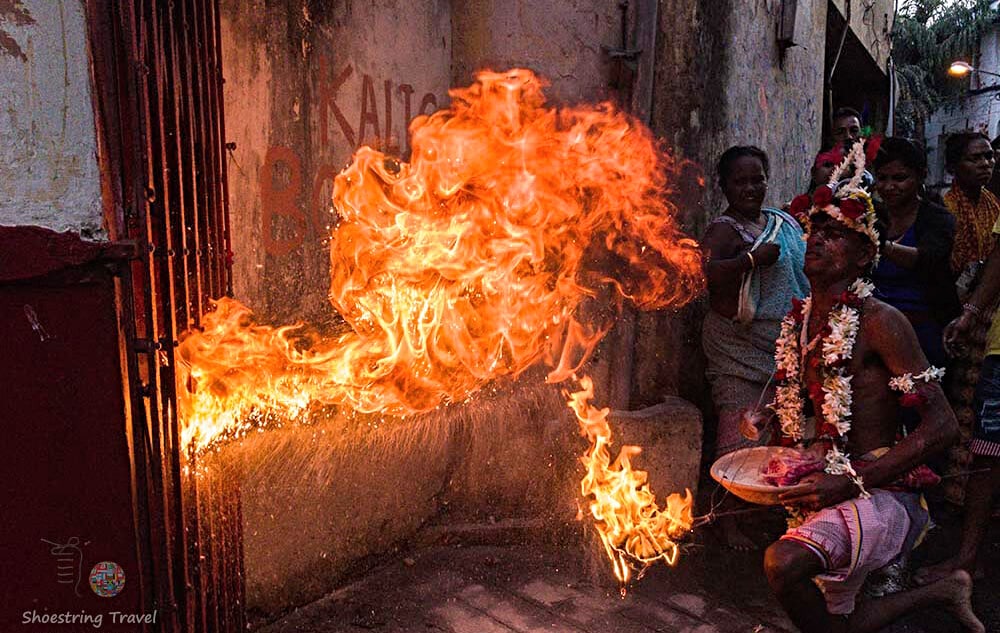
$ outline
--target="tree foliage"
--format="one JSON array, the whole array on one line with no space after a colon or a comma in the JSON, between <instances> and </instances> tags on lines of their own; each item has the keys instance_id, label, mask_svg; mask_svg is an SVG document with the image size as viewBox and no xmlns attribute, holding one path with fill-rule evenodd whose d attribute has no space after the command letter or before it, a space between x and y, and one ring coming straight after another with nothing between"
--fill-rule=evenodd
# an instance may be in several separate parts
<instances>
[{"instance_id":1,"label":"tree foliage","mask_svg":"<svg viewBox=\"0 0 1000 633\"><path fill-rule=\"evenodd\" d=\"M957 80L946 73L951 62L958 59L967 60L975 65L981 36L998 21L998 11L992 7L993 0L903 0L895 19L892 34L892 55L898 89L895 124L897 134L921 138L924 124L933 111L954 96L968 89L968 79Z\"/></svg>"}]
</instances>

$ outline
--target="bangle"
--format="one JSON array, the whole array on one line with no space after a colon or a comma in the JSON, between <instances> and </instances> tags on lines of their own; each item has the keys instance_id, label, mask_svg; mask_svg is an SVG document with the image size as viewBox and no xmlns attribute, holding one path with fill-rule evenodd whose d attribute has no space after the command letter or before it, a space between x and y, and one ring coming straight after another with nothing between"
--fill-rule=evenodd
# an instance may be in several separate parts
<instances>
[{"instance_id":1,"label":"bangle","mask_svg":"<svg viewBox=\"0 0 1000 633\"><path fill-rule=\"evenodd\" d=\"M982 317L982 309L972 303L966 303L962 305L963 310L970 312L977 317Z\"/></svg>"},{"instance_id":2,"label":"bangle","mask_svg":"<svg viewBox=\"0 0 1000 633\"><path fill-rule=\"evenodd\" d=\"M748 250L746 253L750 261L751 267L752 270L756 267L754 258L753 257L752 253Z\"/></svg>"}]
</instances>

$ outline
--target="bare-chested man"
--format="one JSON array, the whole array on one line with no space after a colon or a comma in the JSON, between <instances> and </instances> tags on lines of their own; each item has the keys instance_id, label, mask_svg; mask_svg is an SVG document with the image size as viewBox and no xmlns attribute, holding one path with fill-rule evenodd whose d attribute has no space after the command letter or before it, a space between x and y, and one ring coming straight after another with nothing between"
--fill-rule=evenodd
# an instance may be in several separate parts
<instances>
[{"instance_id":1,"label":"bare-chested man","mask_svg":"<svg viewBox=\"0 0 1000 633\"><path fill-rule=\"evenodd\" d=\"M897 487L899 481L934 454L949 447L958 437L957 422L925 357L909 322L898 310L862 292L851 294L876 257L878 239L866 194L857 189L855 199L865 204L867 212L858 218L857 205L827 196L808 210L808 237L805 270L812 288L811 302L807 301L789 347L795 349L796 381L801 413L816 412L816 434L829 433L832 445L855 458L844 475L846 460L801 480L802 486L782 496L783 504L806 511L804 521L767 549L764 568L771 587L794 623L806 633L876 632L910 611L931 606L948 609L969 632L981 633L985 630L970 608L971 580L965 571L955 571L942 580L914 590L856 603L857 594L868 573L884 566L911 547L928 522L917 493ZM908 392L905 404L916 407L921 421L915 431L898 441L900 393L893 388ZM847 376L846 413L837 414L833 401L840 397L830 386L830 376ZM831 335L832 312L857 314L856 334L838 324ZM837 337L855 340L840 365L827 343ZM778 419L786 429L794 427L795 413L777 402ZM783 368L781 343L779 336L778 366ZM829 463L834 454L821 447ZM839 435L834 424L849 428Z\"/></svg>"}]
</instances>

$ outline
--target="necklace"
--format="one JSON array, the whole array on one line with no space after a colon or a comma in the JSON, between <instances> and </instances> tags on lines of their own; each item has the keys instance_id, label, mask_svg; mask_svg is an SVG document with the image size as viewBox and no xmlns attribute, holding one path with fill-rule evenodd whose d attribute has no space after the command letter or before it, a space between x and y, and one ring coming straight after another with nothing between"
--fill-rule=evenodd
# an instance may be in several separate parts
<instances>
[{"instance_id":1,"label":"necklace","mask_svg":"<svg viewBox=\"0 0 1000 633\"><path fill-rule=\"evenodd\" d=\"M812 295L801 302L794 301L792 310L782 321L781 332L776 342L776 377L778 384L772 406L777 414L782 434L790 444L804 440L803 428L805 421L803 391L815 401L822 399L822 420L816 430L816 439L827 445L825 472L850 476L866 493L845 452L847 435L851 427L852 375L847 373L847 365L852 355L860 325L860 313L865 299L872 294L873 284L858 278L839 297L829 313L827 323L811 341L806 341L812 306ZM819 379L804 384L805 368L810 354L817 346L821 347L818 368Z\"/></svg>"}]
</instances>

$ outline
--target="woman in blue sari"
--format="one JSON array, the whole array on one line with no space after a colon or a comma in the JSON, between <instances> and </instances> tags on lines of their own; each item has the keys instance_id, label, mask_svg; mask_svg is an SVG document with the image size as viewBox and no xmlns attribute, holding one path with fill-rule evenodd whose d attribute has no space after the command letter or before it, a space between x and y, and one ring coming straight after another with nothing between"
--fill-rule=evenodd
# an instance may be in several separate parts
<instances>
[{"instance_id":1,"label":"woman in blue sari","mask_svg":"<svg viewBox=\"0 0 1000 633\"><path fill-rule=\"evenodd\" d=\"M716 457L747 445L738 431L742 411L770 402L769 394L762 393L774 370L774 354L781 321L791 308L793 298L803 299L810 291L803 271L805 246L798 222L781 210L763 206L767 191L768 159L763 150L750 146L735 146L723 153L718 164L719 184L728 201L728 209L710 224L702 241L707 260L705 269L708 285L710 309L704 321L702 341L707 360L707 376L711 385L714 406L719 419L716 443ZM728 544L742 549L753 544L739 530L735 522L722 520L720 524Z\"/></svg>"}]
</instances>

